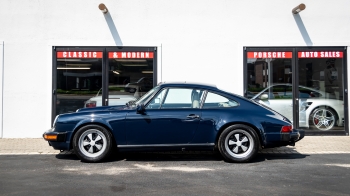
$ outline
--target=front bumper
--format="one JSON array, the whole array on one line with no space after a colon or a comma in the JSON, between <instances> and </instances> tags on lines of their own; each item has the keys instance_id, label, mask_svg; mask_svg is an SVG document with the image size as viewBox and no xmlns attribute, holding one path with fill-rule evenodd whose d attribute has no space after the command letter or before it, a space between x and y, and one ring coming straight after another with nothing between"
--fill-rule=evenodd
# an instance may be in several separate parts
<instances>
[{"instance_id":1,"label":"front bumper","mask_svg":"<svg viewBox=\"0 0 350 196\"><path fill-rule=\"evenodd\" d=\"M67 132L54 132L54 128L51 129L43 133L43 137L47 142L48 140L49 145L53 147L54 149L61 150L69 150L70 148L70 143L66 141L67 139Z\"/></svg>"},{"instance_id":2,"label":"front bumper","mask_svg":"<svg viewBox=\"0 0 350 196\"><path fill-rule=\"evenodd\" d=\"M53 132L54 130L54 128L53 128L49 130L45 132L44 131L43 138L47 141L64 142L66 141L66 134L68 133L64 132Z\"/></svg>"}]
</instances>

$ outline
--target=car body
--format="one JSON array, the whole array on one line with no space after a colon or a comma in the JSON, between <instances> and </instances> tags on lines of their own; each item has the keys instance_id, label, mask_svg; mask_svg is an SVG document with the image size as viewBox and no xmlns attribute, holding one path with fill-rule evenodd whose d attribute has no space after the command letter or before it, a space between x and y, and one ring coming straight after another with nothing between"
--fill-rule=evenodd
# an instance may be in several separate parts
<instances>
[{"instance_id":1,"label":"car body","mask_svg":"<svg viewBox=\"0 0 350 196\"><path fill-rule=\"evenodd\" d=\"M110 86L109 89L108 101L108 105L112 106L119 105L124 105L129 102L132 101L136 101L137 97L128 93L126 94L121 94L124 92L118 92L111 90L114 88L121 88L119 87L125 88L122 86L118 86L114 85L116 86ZM95 96L91 98L84 102L84 106L85 108L96 107L102 106L102 87Z\"/></svg>"},{"instance_id":2,"label":"car body","mask_svg":"<svg viewBox=\"0 0 350 196\"><path fill-rule=\"evenodd\" d=\"M310 126L314 126L321 131L326 131L331 129L335 126L344 126L344 103L342 100L338 100L335 96L320 90L315 89L307 87L300 85L298 89L299 91L299 127L305 127L310 128ZM256 101L269 107L279 112L285 116L289 119L293 121L292 87L292 84L286 83L281 84L275 84L271 85L255 95L251 99Z\"/></svg>"},{"instance_id":3,"label":"car body","mask_svg":"<svg viewBox=\"0 0 350 196\"><path fill-rule=\"evenodd\" d=\"M43 134L44 139L48 141L53 148L61 150L69 150L74 149L75 153L83 162L98 162L108 157L112 150L112 146L116 147L118 151L143 151L152 150L156 151L219 150L226 161L233 162L246 162L254 158L260 148L276 147L280 146L293 145L304 136L304 132L293 129L291 122L286 118L273 110L241 96L220 90L217 86L193 83L160 83L134 103L123 106L109 106L79 109L77 112L58 115L55 119L52 128Z\"/></svg>"}]
</instances>

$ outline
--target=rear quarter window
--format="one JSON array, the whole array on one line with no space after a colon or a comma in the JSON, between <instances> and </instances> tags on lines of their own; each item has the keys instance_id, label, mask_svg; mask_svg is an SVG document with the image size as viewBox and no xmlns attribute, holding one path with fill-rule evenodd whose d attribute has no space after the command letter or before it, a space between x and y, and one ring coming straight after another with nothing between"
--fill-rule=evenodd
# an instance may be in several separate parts
<instances>
[{"instance_id":1,"label":"rear quarter window","mask_svg":"<svg viewBox=\"0 0 350 196\"><path fill-rule=\"evenodd\" d=\"M202 108L217 108L222 107L226 108L235 107L239 105L238 102L237 102L233 100L218 94L210 92L208 92Z\"/></svg>"}]
</instances>

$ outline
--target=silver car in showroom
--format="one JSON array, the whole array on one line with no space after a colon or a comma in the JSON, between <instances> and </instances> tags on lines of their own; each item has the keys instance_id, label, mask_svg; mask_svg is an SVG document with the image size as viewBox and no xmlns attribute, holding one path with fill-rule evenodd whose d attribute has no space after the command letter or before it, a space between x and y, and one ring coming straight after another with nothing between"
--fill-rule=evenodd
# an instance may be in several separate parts
<instances>
[{"instance_id":1,"label":"silver car in showroom","mask_svg":"<svg viewBox=\"0 0 350 196\"><path fill-rule=\"evenodd\" d=\"M336 98L335 96L320 90L315 89L303 86L299 86L299 126L309 128L311 129L316 128L316 130L325 131L333 129L337 126L344 126L344 102ZM255 95L255 96L250 99L265 105L275 110L288 118L293 121L292 87L291 84L275 84L271 85Z\"/></svg>"}]
</instances>

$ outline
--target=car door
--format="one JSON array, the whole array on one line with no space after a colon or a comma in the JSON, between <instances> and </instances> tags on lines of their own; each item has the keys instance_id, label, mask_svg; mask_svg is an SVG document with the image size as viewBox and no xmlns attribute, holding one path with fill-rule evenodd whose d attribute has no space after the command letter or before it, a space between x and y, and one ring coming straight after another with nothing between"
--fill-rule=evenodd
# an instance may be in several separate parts
<instances>
[{"instance_id":1,"label":"car door","mask_svg":"<svg viewBox=\"0 0 350 196\"><path fill-rule=\"evenodd\" d=\"M181 88L166 88L161 90L145 107L145 112L142 114L138 114L134 112L130 112L126 117L127 137L127 141L128 145L151 145L174 144L180 145L190 143L196 132L201 116L201 111L197 104L192 104L197 101L200 101L198 97L193 96L194 91L198 93L195 89Z\"/></svg>"}]
</instances>

